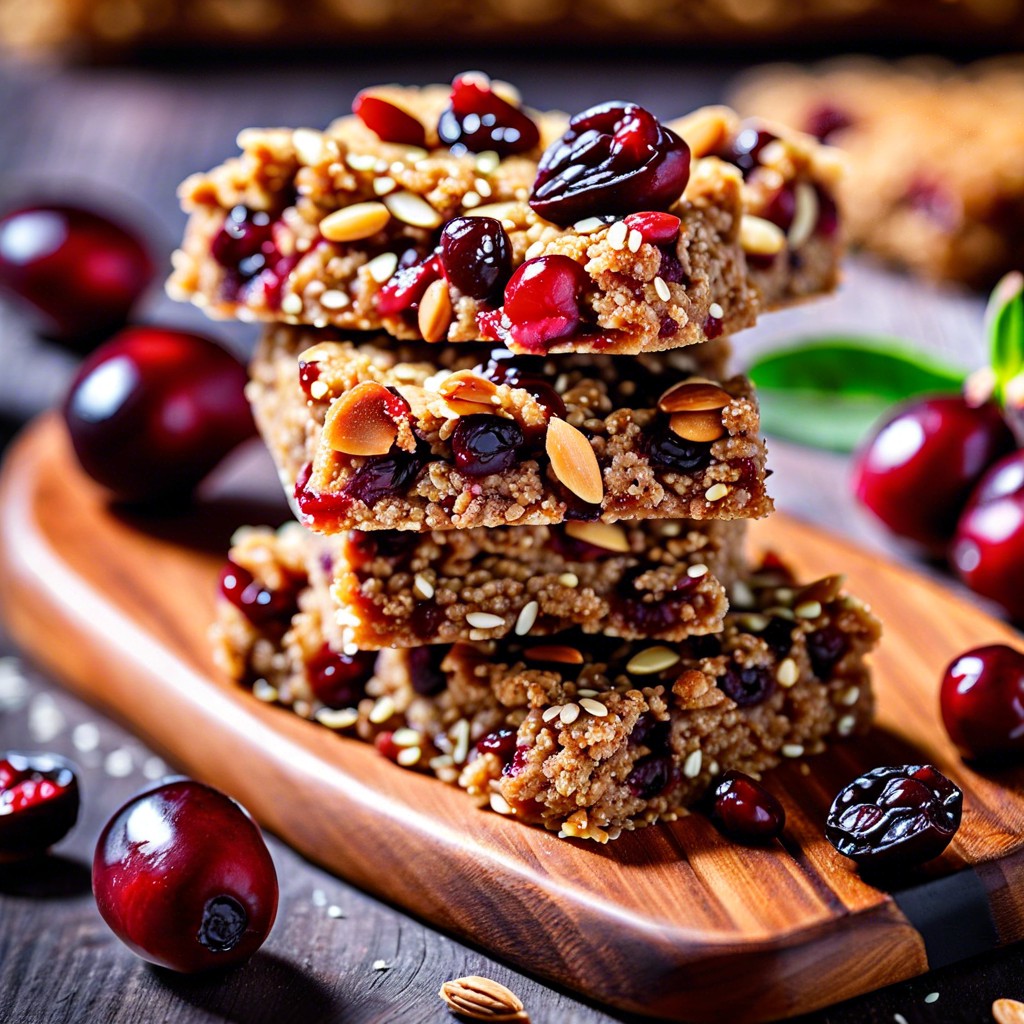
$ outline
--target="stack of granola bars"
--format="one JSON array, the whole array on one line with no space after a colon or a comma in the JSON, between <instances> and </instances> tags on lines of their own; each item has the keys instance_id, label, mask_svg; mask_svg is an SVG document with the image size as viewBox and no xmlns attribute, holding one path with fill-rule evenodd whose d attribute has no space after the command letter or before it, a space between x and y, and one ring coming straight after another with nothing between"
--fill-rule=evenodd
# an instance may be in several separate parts
<instances>
[{"instance_id":1,"label":"stack of granola bars","mask_svg":"<svg viewBox=\"0 0 1024 1024\"><path fill-rule=\"evenodd\" d=\"M728 768L758 774L785 757L798 758L867 726L873 704L864 657L878 637L878 624L835 576L800 586L781 562L746 563L744 521L771 513L756 399L747 379L728 375L729 337L773 307L831 290L840 253L834 191L839 165L827 147L774 126L741 122L726 108L707 108L667 125L636 104L606 103L569 119L527 110L511 87L473 73L447 87L367 89L328 130L249 130L240 135L241 156L184 183L182 197L191 219L169 288L213 314L267 324L251 367L250 401L299 521L278 531L249 527L238 533L222 578L215 646L218 663L240 684L325 726L372 742L390 760L461 786L496 811L575 837L604 841L623 830L676 816Z\"/></svg>"}]
</instances>

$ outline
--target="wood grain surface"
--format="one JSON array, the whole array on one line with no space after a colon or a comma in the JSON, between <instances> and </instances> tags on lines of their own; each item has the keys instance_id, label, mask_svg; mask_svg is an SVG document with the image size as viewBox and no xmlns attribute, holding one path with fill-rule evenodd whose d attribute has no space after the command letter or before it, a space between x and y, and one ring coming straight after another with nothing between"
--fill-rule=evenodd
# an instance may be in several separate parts
<instances>
[{"instance_id":1,"label":"wood grain surface","mask_svg":"<svg viewBox=\"0 0 1024 1024\"><path fill-rule=\"evenodd\" d=\"M875 660L880 714L873 734L811 761L809 776L790 764L770 776L787 809L787 835L773 848L753 851L724 841L701 815L627 835L607 847L566 841L478 809L460 791L390 764L371 748L260 702L216 674L206 639L224 546L232 529L262 515L278 491L273 478L266 479L266 504L258 507L261 454L237 475L249 483L248 497L226 487L185 515L167 519L118 514L76 466L61 422L47 416L28 431L9 453L0 482L0 583L4 618L18 644L72 689L128 723L176 763L241 800L269 828L307 856L359 885L547 979L626 1010L688 1021L764 1021L807 1011L927 971L929 934L921 935L896 898L864 882L823 840L822 825L830 799L847 780L880 763L929 762L954 777L965 791L965 820L948 852L910 885L998 865L980 878L991 899L967 908L957 926L967 930L993 922L992 946L1024 937L1024 912L1012 895L1024 878L1024 770L985 778L960 763L938 720L934 687L947 661L981 635L992 641L1012 639L1007 628L925 580L782 515L757 525L752 544L784 551L808 579L843 567L852 590L870 602L888 629ZM864 947L874 952L863 970L848 967Z\"/></svg>"}]
</instances>

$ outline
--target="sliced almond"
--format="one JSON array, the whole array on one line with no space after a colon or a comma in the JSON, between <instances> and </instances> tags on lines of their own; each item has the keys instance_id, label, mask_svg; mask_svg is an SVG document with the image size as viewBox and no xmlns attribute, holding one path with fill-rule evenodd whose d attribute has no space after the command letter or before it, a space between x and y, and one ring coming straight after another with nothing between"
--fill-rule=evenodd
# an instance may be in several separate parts
<instances>
[{"instance_id":1,"label":"sliced almond","mask_svg":"<svg viewBox=\"0 0 1024 1024\"><path fill-rule=\"evenodd\" d=\"M556 478L574 494L586 503L600 505L604 496L604 489L600 466L590 442L580 430L558 417L554 417L549 421L546 439L546 451Z\"/></svg>"},{"instance_id":2,"label":"sliced almond","mask_svg":"<svg viewBox=\"0 0 1024 1024\"><path fill-rule=\"evenodd\" d=\"M992 1015L997 1024L1024 1024L1024 1003L1010 998L1001 998L994 1001L992 1005Z\"/></svg>"},{"instance_id":3,"label":"sliced almond","mask_svg":"<svg viewBox=\"0 0 1024 1024\"><path fill-rule=\"evenodd\" d=\"M494 382L470 370L460 370L451 374L439 383L438 393L448 401L454 400L486 406L493 406L498 404L497 392L498 388Z\"/></svg>"},{"instance_id":4,"label":"sliced almond","mask_svg":"<svg viewBox=\"0 0 1024 1024\"><path fill-rule=\"evenodd\" d=\"M730 108L723 106L707 106L669 123L669 127L683 138L687 143L694 159L722 151L736 128L737 116Z\"/></svg>"},{"instance_id":5,"label":"sliced almond","mask_svg":"<svg viewBox=\"0 0 1024 1024\"><path fill-rule=\"evenodd\" d=\"M754 255L771 256L776 255L784 249L786 244L786 236L778 226L764 219L745 214L741 217L740 234L740 241L742 249L747 253Z\"/></svg>"},{"instance_id":6,"label":"sliced almond","mask_svg":"<svg viewBox=\"0 0 1024 1024\"><path fill-rule=\"evenodd\" d=\"M447 284L442 278L432 282L425 291L420 303L417 319L419 330L425 341L433 343L445 339L452 319L452 306Z\"/></svg>"},{"instance_id":7,"label":"sliced almond","mask_svg":"<svg viewBox=\"0 0 1024 1024\"><path fill-rule=\"evenodd\" d=\"M333 450L346 454L360 456L384 455L389 451L397 438L398 427L387 411L395 397L381 384L370 381L364 381L342 395L328 409L324 427L324 435Z\"/></svg>"},{"instance_id":8,"label":"sliced almond","mask_svg":"<svg viewBox=\"0 0 1024 1024\"><path fill-rule=\"evenodd\" d=\"M632 657L625 667L630 674L640 675L660 673L676 665L681 659L680 654L665 646L653 646L642 651Z\"/></svg>"},{"instance_id":9,"label":"sliced almond","mask_svg":"<svg viewBox=\"0 0 1024 1024\"><path fill-rule=\"evenodd\" d=\"M687 380L677 383L665 391L658 400L658 408L665 413L719 410L725 408L732 400L732 396L721 387L711 382Z\"/></svg>"},{"instance_id":10,"label":"sliced almond","mask_svg":"<svg viewBox=\"0 0 1024 1024\"><path fill-rule=\"evenodd\" d=\"M794 215L787 234L787 242L791 248L796 249L804 245L810 238L817 224L819 216L819 202L815 188L806 181L796 185L794 196L795 200Z\"/></svg>"},{"instance_id":11,"label":"sliced almond","mask_svg":"<svg viewBox=\"0 0 1024 1024\"><path fill-rule=\"evenodd\" d=\"M630 551L629 540L624 530L620 526L599 522L571 522L566 525L565 531L568 536L588 544L613 552L626 553Z\"/></svg>"},{"instance_id":12,"label":"sliced almond","mask_svg":"<svg viewBox=\"0 0 1024 1024\"><path fill-rule=\"evenodd\" d=\"M390 194L384 197L383 203L395 218L409 225L425 228L433 228L439 226L443 219L440 213L436 210L422 197L406 190L402 190Z\"/></svg>"},{"instance_id":13,"label":"sliced almond","mask_svg":"<svg viewBox=\"0 0 1024 1024\"><path fill-rule=\"evenodd\" d=\"M669 425L672 432L688 441L705 443L714 441L725 435L726 431L721 419L720 409L706 411L682 412L673 413L670 417Z\"/></svg>"},{"instance_id":14,"label":"sliced almond","mask_svg":"<svg viewBox=\"0 0 1024 1024\"><path fill-rule=\"evenodd\" d=\"M360 240L370 237L383 229L392 217L384 203L369 201L342 208L329 214L320 221L320 231L324 238L330 241L341 243Z\"/></svg>"},{"instance_id":15,"label":"sliced almond","mask_svg":"<svg viewBox=\"0 0 1024 1024\"><path fill-rule=\"evenodd\" d=\"M528 1023L522 1001L510 990L501 984L480 976L469 976L444 982L438 994L452 1012L472 1020L496 1022L513 1021Z\"/></svg>"},{"instance_id":16,"label":"sliced almond","mask_svg":"<svg viewBox=\"0 0 1024 1024\"><path fill-rule=\"evenodd\" d=\"M578 665L584 662L583 654L577 649L564 645L537 645L524 650L524 656L529 660L543 662L550 662L562 664L573 664Z\"/></svg>"}]
</instances>

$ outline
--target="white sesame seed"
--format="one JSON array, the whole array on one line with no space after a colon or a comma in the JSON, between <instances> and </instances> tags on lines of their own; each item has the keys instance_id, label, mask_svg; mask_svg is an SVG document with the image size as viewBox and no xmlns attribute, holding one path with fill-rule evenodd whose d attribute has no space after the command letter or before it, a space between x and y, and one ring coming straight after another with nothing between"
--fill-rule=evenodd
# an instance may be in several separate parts
<instances>
[{"instance_id":1,"label":"white sesame seed","mask_svg":"<svg viewBox=\"0 0 1024 1024\"><path fill-rule=\"evenodd\" d=\"M359 171L369 171L374 169L378 159L374 156L369 154L350 153L346 155L346 162L351 169Z\"/></svg>"},{"instance_id":2,"label":"white sesame seed","mask_svg":"<svg viewBox=\"0 0 1024 1024\"><path fill-rule=\"evenodd\" d=\"M385 695L377 700L369 714L369 721L374 724L382 724L388 721L396 712L396 706L392 697Z\"/></svg>"},{"instance_id":3,"label":"white sesame seed","mask_svg":"<svg viewBox=\"0 0 1024 1024\"><path fill-rule=\"evenodd\" d=\"M856 725L856 718L852 715L845 715L838 720L836 728L838 734L843 737L848 736L852 733Z\"/></svg>"},{"instance_id":4,"label":"white sesame seed","mask_svg":"<svg viewBox=\"0 0 1024 1024\"><path fill-rule=\"evenodd\" d=\"M605 226L603 221L597 217L590 217L579 221L573 225L574 229L578 234L585 235L594 233Z\"/></svg>"},{"instance_id":5,"label":"white sesame seed","mask_svg":"<svg viewBox=\"0 0 1024 1024\"><path fill-rule=\"evenodd\" d=\"M524 606L520 612L516 622L514 631L516 635L521 636L528 634L535 623L539 612L539 605L537 601L531 600Z\"/></svg>"},{"instance_id":6,"label":"white sesame seed","mask_svg":"<svg viewBox=\"0 0 1024 1024\"><path fill-rule=\"evenodd\" d=\"M483 178L477 178L474 182L474 186L477 193L483 198L489 198L492 194L492 190L491 186L487 180Z\"/></svg>"},{"instance_id":7,"label":"white sesame seed","mask_svg":"<svg viewBox=\"0 0 1024 1024\"><path fill-rule=\"evenodd\" d=\"M323 399L329 392L329 387L324 381L316 380L310 385L310 394L313 399L318 401Z\"/></svg>"},{"instance_id":8,"label":"white sesame seed","mask_svg":"<svg viewBox=\"0 0 1024 1024\"><path fill-rule=\"evenodd\" d=\"M797 758L803 756L805 751L803 745L798 743L788 743L782 745L781 752L784 757L791 758Z\"/></svg>"},{"instance_id":9,"label":"white sesame seed","mask_svg":"<svg viewBox=\"0 0 1024 1024\"><path fill-rule=\"evenodd\" d=\"M452 729L451 733L455 740L452 755L455 764L463 764L468 756L470 735L470 722L466 719L460 719Z\"/></svg>"},{"instance_id":10,"label":"white sesame seed","mask_svg":"<svg viewBox=\"0 0 1024 1024\"><path fill-rule=\"evenodd\" d=\"M627 247L631 252L636 253L639 249L643 241L642 233L635 229L631 229L628 234L627 239Z\"/></svg>"},{"instance_id":11,"label":"white sesame seed","mask_svg":"<svg viewBox=\"0 0 1024 1024\"><path fill-rule=\"evenodd\" d=\"M491 793L489 800L490 807L497 813L507 816L513 815L514 811L510 804L498 793Z\"/></svg>"},{"instance_id":12,"label":"white sesame seed","mask_svg":"<svg viewBox=\"0 0 1024 1024\"><path fill-rule=\"evenodd\" d=\"M633 656L626 665L626 671L632 674L655 674L672 667L680 661L680 655L675 651L663 646L655 646L646 649Z\"/></svg>"},{"instance_id":13,"label":"white sesame seed","mask_svg":"<svg viewBox=\"0 0 1024 1024\"><path fill-rule=\"evenodd\" d=\"M707 769L709 774L712 776L716 776L719 774L720 768L719 762L716 760L712 760Z\"/></svg>"},{"instance_id":14,"label":"white sesame seed","mask_svg":"<svg viewBox=\"0 0 1024 1024\"><path fill-rule=\"evenodd\" d=\"M848 707L856 704L860 696L860 688L857 686L851 686L840 694L840 703Z\"/></svg>"},{"instance_id":15,"label":"white sesame seed","mask_svg":"<svg viewBox=\"0 0 1024 1024\"><path fill-rule=\"evenodd\" d=\"M742 581L737 581L731 586L730 598L731 604L737 608L749 608L754 606L755 602L755 597L752 590L746 582Z\"/></svg>"},{"instance_id":16,"label":"white sesame seed","mask_svg":"<svg viewBox=\"0 0 1024 1024\"><path fill-rule=\"evenodd\" d=\"M384 283L392 276L397 268L398 256L394 253L387 252L379 255L368 262L366 267L372 279L377 283Z\"/></svg>"},{"instance_id":17,"label":"white sesame seed","mask_svg":"<svg viewBox=\"0 0 1024 1024\"><path fill-rule=\"evenodd\" d=\"M374 960L372 967L374 971L383 971L388 970L392 967L388 962L382 959Z\"/></svg>"},{"instance_id":18,"label":"white sesame seed","mask_svg":"<svg viewBox=\"0 0 1024 1024\"><path fill-rule=\"evenodd\" d=\"M936 1002L940 997L940 993L936 991L930 993L924 997L924 1003L929 1004Z\"/></svg>"},{"instance_id":19,"label":"white sesame seed","mask_svg":"<svg viewBox=\"0 0 1024 1024\"><path fill-rule=\"evenodd\" d=\"M729 487L722 483L715 483L705 491L705 497L707 501L717 501L725 497L729 492Z\"/></svg>"},{"instance_id":20,"label":"white sesame seed","mask_svg":"<svg viewBox=\"0 0 1024 1024\"><path fill-rule=\"evenodd\" d=\"M355 708L339 709L321 708L314 715L316 721L328 728L335 729L344 729L355 725L359 717L358 712Z\"/></svg>"},{"instance_id":21,"label":"white sesame seed","mask_svg":"<svg viewBox=\"0 0 1024 1024\"><path fill-rule=\"evenodd\" d=\"M692 579L698 579L708 574L709 570L707 565L702 563L697 563L688 567L687 572L687 576Z\"/></svg>"},{"instance_id":22,"label":"white sesame seed","mask_svg":"<svg viewBox=\"0 0 1024 1024\"><path fill-rule=\"evenodd\" d=\"M793 687L799 678L799 669L794 659L790 658L785 658L780 664L776 673L776 678L780 686L787 688Z\"/></svg>"},{"instance_id":23,"label":"white sesame seed","mask_svg":"<svg viewBox=\"0 0 1024 1024\"><path fill-rule=\"evenodd\" d=\"M500 163L500 155L495 151L485 151L476 155L475 165L478 172L482 174L491 174L496 170Z\"/></svg>"},{"instance_id":24,"label":"white sesame seed","mask_svg":"<svg viewBox=\"0 0 1024 1024\"><path fill-rule=\"evenodd\" d=\"M472 628L484 630L498 628L504 625L504 621L503 617L489 613L481 612L471 612L466 615L466 621Z\"/></svg>"},{"instance_id":25,"label":"white sesame seed","mask_svg":"<svg viewBox=\"0 0 1024 1024\"><path fill-rule=\"evenodd\" d=\"M810 619L814 619L818 617L822 614L822 607L820 602L813 600L803 602L794 608L794 614L799 618Z\"/></svg>"},{"instance_id":26,"label":"white sesame seed","mask_svg":"<svg viewBox=\"0 0 1024 1024\"><path fill-rule=\"evenodd\" d=\"M598 691L593 689L587 688L582 688L577 691L578 696L583 697L597 697Z\"/></svg>"},{"instance_id":27,"label":"white sesame seed","mask_svg":"<svg viewBox=\"0 0 1024 1024\"><path fill-rule=\"evenodd\" d=\"M333 310L337 310L347 307L350 303L350 297L345 293L336 289L330 289L322 293L319 299L319 303L324 309Z\"/></svg>"},{"instance_id":28,"label":"white sesame seed","mask_svg":"<svg viewBox=\"0 0 1024 1024\"><path fill-rule=\"evenodd\" d=\"M628 233L628 229L624 221L617 221L611 227L608 232L607 239L608 245L615 250L620 250L625 247Z\"/></svg>"},{"instance_id":29,"label":"white sesame seed","mask_svg":"<svg viewBox=\"0 0 1024 1024\"><path fill-rule=\"evenodd\" d=\"M608 708L602 703L589 697L582 697L579 702L581 707L586 711L596 717L604 717L608 715Z\"/></svg>"},{"instance_id":30,"label":"white sesame seed","mask_svg":"<svg viewBox=\"0 0 1024 1024\"><path fill-rule=\"evenodd\" d=\"M525 254L525 259L531 259L539 257L544 252L545 244L543 240L537 240L528 247Z\"/></svg>"},{"instance_id":31,"label":"white sesame seed","mask_svg":"<svg viewBox=\"0 0 1024 1024\"><path fill-rule=\"evenodd\" d=\"M272 703L278 700L279 695L277 689L266 680L261 678L256 680L252 688L253 697L263 702Z\"/></svg>"},{"instance_id":32,"label":"white sesame seed","mask_svg":"<svg viewBox=\"0 0 1024 1024\"><path fill-rule=\"evenodd\" d=\"M559 717L563 725L569 725L576 721L581 712L580 705L573 703L569 703L562 707Z\"/></svg>"},{"instance_id":33,"label":"white sesame seed","mask_svg":"<svg viewBox=\"0 0 1024 1024\"><path fill-rule=\"evenodd\" d=\"M684 761L683 770L684 775L688 778L696 778L700 773L702 765L702 753L699 749L690 753Z\"/></svg>"},{"instance_id":34,"label":"white sesame seed","mask_svg":"<svg viewBox=\"0 0 1024 1024\"><path fill-rule=\"evenodd\" d=\"M654 285L656 293L662 301L667 302L671 299L671 292L667 284L661 276L656 276L654 280Z\"/></svg>"},{"instance_id":35,"label":"white sesame seed","mask_svg":"<svg viewBox=\"0 0 1024 1024\"><path fill-rule=\"evenodd\" d=\"M417 746L401 749L396 758L397 763L401 766L410 767L416 764L420 759L422 753L421 748Z\"/></svg>"},{"instance_id":36,"label":"white sesame seed","mask_svg":"<svg viewBox=\"0 0 1024 1024\"><path fill-rule=\"evenodd\" d=\"M280 306L282 313L291 316L296 316L302 313L303 309L303 301L301 296L295 293L291 293L282 298Z\"/></svg>"},{"instance_id":37,"label":"white sesame seed","mask_svg":"<svg viewBox=\"0 0 1024 1024\"><path fill-rule=\"evenodd\" d=\"M724 319L724 309L718 302L712 302L709 307L709 314L712 318L719 319Z\"/></svg>"},{"instance_id":38,"label":"white sesame seed","mask_svg":"<svg viewBox=\"0 0 1024 1024\"><path fill-rule=\"evenodd\" d=\"M326 908L326 916L332 919L341 919L345 917L344 912L340 906L332 904Z\"/></svg>"},{"instance_id":39,"label":"white sesame seed","mask_svg":"<svg viewBox=\"0 0 1024 1024\"><path fill-rule=\"evenodd\" d=\"M399 747L410 747L417 746L420 742L420 734L414 729L407 727L403 727L396 730L392 733L392 742Z\"/></svg>"},{"instance_id":40,"label":"white sesame seed","mask_svg":"<svg viewBox=\"0 0 1024 1024\"><path fill-rule=\"evenodd\" d=\"M552 721L560 715L563 709L563 705L552 705L544 710L542 714L542 719L546 724Z\"/></svg>"},{"instance_id":41,"label":"white sesame seed","mask_svg":"<svg viewBox=\"0 0 1024 1024\"><path fill-rule=\"evenodd\" d=\"M558 578L559 585L569 588L576 588L579 584L579 579L576 574L569 572L564 572Z\"/></svg>"},{"instance_id":42,"label":"white sesame seed","mask_svg":"<svg viewBox=\"0 0 1024 1024\"><path fill-rule=\"evenodd\" d=\"M397 186L396 181L389 176L382 176L374 179L373 186L374 193L379 196L385 195L393 191Z\"/></svg>"},{"instance_id":43,"label":"white sesame seed","mask_svg":"<svg viewBox=\"0 0 1024 1024\"><path fill-rule=\"evenodd\" d=\"M471 209L481 204L481 198L480 194L471 190L465 193L462 198L462 204L464 208Z\"/></svg>"},{"instance_id":44,"label":"white sesame seed","mask_svg":"<svg viewBox=\"0 0 1024 1024\"><path fill-rule=\"evenodd\" d=\"M435 595L435 590L432 584L421 574L417 574L414 579L413 590L417 595L425 600L430 600Z\"/></svg>"},{"instance_id":45,"label":"white sesame seed","mask_svg":"<svg viewBox=\"0 0 1024 1024\"><path fill-rule=\"evenodd\" d=\"M746 629L752 632L762 632L768 625L769 620L764 616L757 613L749 613L740 618L740 624Z\"/></svg>"}]
</instances>

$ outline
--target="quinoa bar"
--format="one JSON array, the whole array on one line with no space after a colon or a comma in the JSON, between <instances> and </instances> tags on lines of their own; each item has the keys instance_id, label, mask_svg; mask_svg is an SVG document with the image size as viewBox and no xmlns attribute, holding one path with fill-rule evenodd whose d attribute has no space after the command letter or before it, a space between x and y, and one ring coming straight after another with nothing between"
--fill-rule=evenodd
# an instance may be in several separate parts
<instances>
[{"instance_id":1,"label":"quinoa bar","mask_svg":"<svg viewBox=\"0 0 1024 1024\"><path fill-rule=\"evenodd\" d=\"M840 183L839 196L851 242L927 278L958 280L979 287L989 286L1004 273L1024 263L1024 59L987 60L964 68L929 59L890 64L866 59L835 61L810 70L788 66L767 67L747 77L735 94L736 103L744 112L774 119L840 145L848 153L850 173Z\"/></svg>"},{"instance_id":2,"label":"quinoa bar","mask_svg":"<svg viewBox=\"0 0 1024 1024\"><path fill-rule=\"evenodd\" d=\"M757 775L785 759L821 752L830 740L864 731L870 724L873 700L865 657L879 637L879 625L862 602L842 592L838 576L800 587L775 560L733 586L733 606L720 633L673 643L622 640L571 631L538 641L524 637L375 652L339 653L326 642L319 611L324 603L302 574L308 536L294 528L282 535L253 530L233 549L230 573L245 572L250 586L265 587L269 599L244 606L222 599L212 640L218 665L259 699L279 703L326 726L373 742L386 758L457 784L498 813L542 825L562 836L607 841L623 830L673 818L701 800L720 772L734 769Z\"/></svg>"},{"instance_id":3,"label":"quinoa bar","mask_svg":"<svg viewBox=\"0 0 1024 1024\"><path fill-rule=\"evenodd\" d=\"M199 304L214 316L386 332L399 339L460 342L497 339L516 352L638 353L689 345L751 326L761 311L835 287L840 246L832 194L840 169L835 154L806 136L783 132L771 152L771 175L757 190L744 186L741 167L748 155L736 149L738 118L718 107L676 122L682 137L636 104L605 103L570 119L526 110L509 87L476 74L458 76L452 87L376 88L359 93L352 114L322 130L248 129L238 137L242 155L184 182L179 193L190 218L168 287L170 295Z\"/></svg>"},{"instance_id":4,"label":"quinoa bar","mask_svg":"<svg viewBox=\"0 0 1024 1024\"><path fill-rule=\"evenodd\" d=\"M573 520L752 518L767 515L773 506L765 491L765 447L759 435L758 411L749 382L741 376L715 383L695 373L698 358L719 364L722 352L715 345L621 360L605 355L513 356L501 347L412 343L376 344L325 332L282 326L267 331L252 362L249 393L258 423L302 523L324 534L348 530L446 530L476 527L547 525Z\"/></svg>"}]
</instances>

